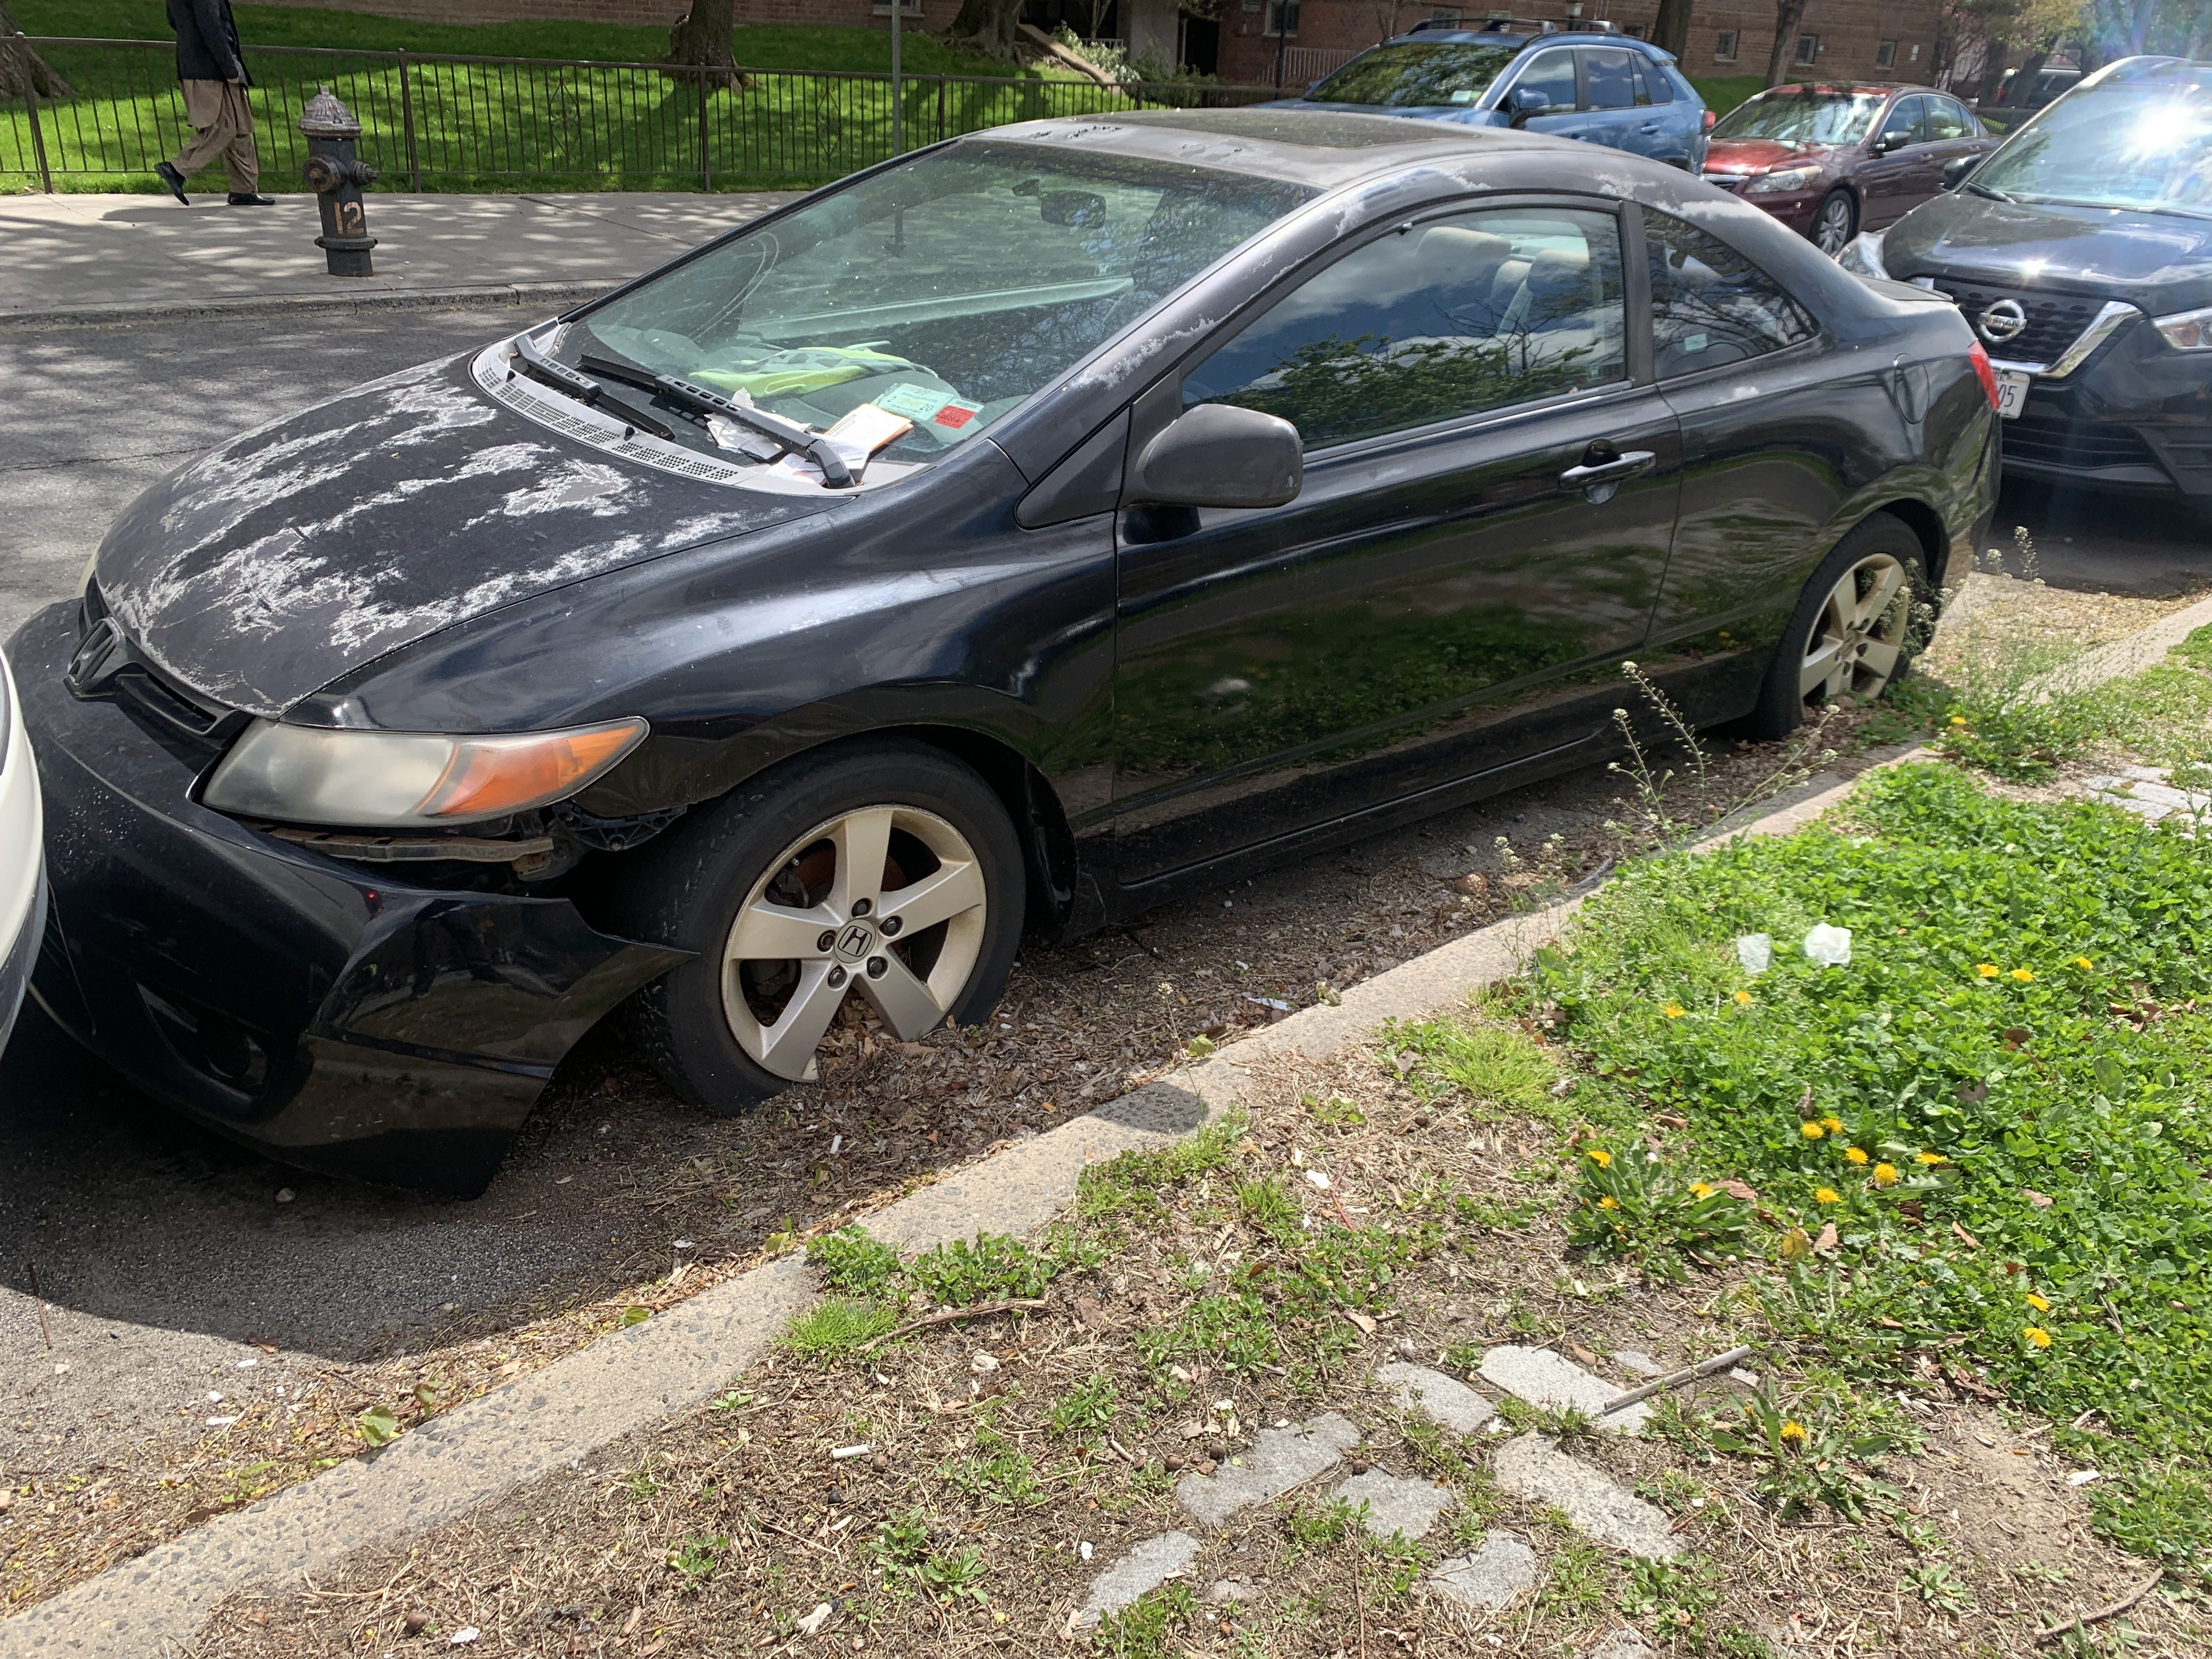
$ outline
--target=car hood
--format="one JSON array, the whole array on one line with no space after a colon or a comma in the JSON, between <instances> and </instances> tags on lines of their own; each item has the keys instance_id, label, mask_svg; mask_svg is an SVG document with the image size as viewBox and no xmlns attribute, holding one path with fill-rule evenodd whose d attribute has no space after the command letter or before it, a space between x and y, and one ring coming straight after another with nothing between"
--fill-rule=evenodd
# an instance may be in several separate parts
<instances>
[{"instance_id":1,"label":"car hood","mask_svg":"<svg viewBox=\"0 0 2212 1659\"><path fill-rule=\"evenodd\" d=\"M1882 262L1894 277L1946 276L2001 286L2057 289L2124 301L2154 316L2212 303L2212 220L2116 210L2007 203L1962 191L1936 198L1911 211L1886 234Z\"/></svg>"},{"instance_id":2,"label":"car hood","mask_svg":"<svg viewBox=\"0 0 2212 1659\"><path fill-rule=\"evenodd\" d=\"M1278 110L1322 111L1364 115L1434 119L1474 125L1498 125L1495 112L1476 105L1449 105L1428 106L1403 106L1315 100L1300 98L1272 101L1252 107Z\"/></svg>"},{"instance_id":3,"label":"car hood","mask_svg":"<svg viewBox=\"0 0 2212 1659\"><path fill-rule=\"evenodd\" d=\"M1761 173L1780 165L1808 162L1829 164L1838 152L1837 146L1785 143L1778 140L1743 138L1710 141L1703 170L1730 173Z\"/></svg>"},{"instance_id":4,"label":"car hood","mask_svg":"<svg viewBox=\"0 0 2212 1659\"><path fill-rule=\"evenodd\" d=\"M484 397L469 377L466 355L377 380L234 439L149 489L117 520L96 556L101 599L149 664L212 701L272 718L299 699L403 645L497 607L653 557L826 510L832 502L753 492L637 467L550 432Z\"/></svg>"}]
</instances>

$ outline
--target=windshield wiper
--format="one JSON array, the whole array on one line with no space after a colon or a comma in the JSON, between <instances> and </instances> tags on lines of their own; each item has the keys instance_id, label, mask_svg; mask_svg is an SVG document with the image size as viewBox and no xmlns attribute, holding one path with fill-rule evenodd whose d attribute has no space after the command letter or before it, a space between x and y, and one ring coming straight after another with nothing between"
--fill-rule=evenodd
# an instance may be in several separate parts
<instances>
[{"instance_id":1,"label":"windshield wiper","mask_svg":"<svg viewBox=\"0 0 2212 1659\"><path fill-rule=\"evenodd\" d=\"M690 381L611 359L586 354L580 360L583 369L659 395L700 415L719 414L774 441L787 453L805 454L821 469L825 484L832 488L853 488L856 483L846 461L826 438L799 424L747 404L741 404Z\"/></svg>"},{"instance_id":2,"label":"windshield wiper","mask_svg":"<svg viewBox=\"0 0 2212 1659\"><path fill-rule=\"evenodd\" d=\"M1965 189L1980 197L2011 204L2018 204L2017 198L1993 187L1976 182L1969 181L1963 185Z\"/></svg>"},{"instance_id":3,"label":"windshield wiper","mask_svg":"<svg viewBox=\"0 0 2212 1659\"><path fill-rule=\"evenodd\" d=\"M623 400L609 397L604 386L540 351L525 334L515 337L516 354L526 373L569 394L589 406L604 406L623 421L662 439L674 441L674 431L664 422Z\"/></svg>"}]
</instances>

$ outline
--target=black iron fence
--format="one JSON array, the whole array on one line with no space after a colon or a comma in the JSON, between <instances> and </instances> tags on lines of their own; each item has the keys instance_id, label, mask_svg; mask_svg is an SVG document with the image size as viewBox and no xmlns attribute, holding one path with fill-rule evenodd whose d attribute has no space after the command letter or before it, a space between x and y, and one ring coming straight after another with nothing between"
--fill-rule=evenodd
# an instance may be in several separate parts
<instances>
[{"instance_id":1,"label":"black iron fence","mask_svg":"<svg viewBox=\"0 0 2212 1659\"><path fill-rule=\"evenodd\" d=\"M538 183L575 188L718 188L811 185L840 176L893 154L894 109L905 148L1012 122L1158 107L1237 106L1277 96L1273 88L1176 82L1109 88L1077 81L744 69L734 84L713 72L644 64L441 56L301 47L249 47L250 94L265 189L297 189L306 148L295 123L319 86L331 85L363 125L361 151L390 189L493 189ZM142 180L189 137L170 42L17 36L0 51L33 51L70 85L70 96L0 101L0 190Z\"/></svg>"}]
</instances>

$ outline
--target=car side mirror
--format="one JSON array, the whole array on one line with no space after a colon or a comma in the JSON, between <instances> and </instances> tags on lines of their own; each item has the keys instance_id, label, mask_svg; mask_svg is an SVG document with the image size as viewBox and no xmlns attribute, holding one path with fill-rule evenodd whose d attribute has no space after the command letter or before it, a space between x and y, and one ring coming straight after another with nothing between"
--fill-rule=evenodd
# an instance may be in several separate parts
<instances>
[{"instance_id":1,"label":"car side mirror","mask_svg":"<svg viewBox=\"0 0 2212 1659\"><path fill-rule=\"evenodd\" d=\"M1293 424L1279 417L1235 405L1206 403L1193 408L1172 422L1145 447L1130 471L1125 497L1129 502L1198 507L1267 507L1285 505L1297 497L1303 485L1303 440Z\"/></svg>"},{"instance_id":2,"label":"car side mirror","mask_svg":"<svg viewBox=\"0 0 2212 1659\"><path fill-rule=\"evenodd\" d=\"M1964 155L1954 158L1944 165L1942 175L1942 187L1946 191L1955 191L1983 158L1978 155Z\"/></svg>"},{"instance_id":3,"label":"car side mirror","mask_svg":"<svg viewBox=\"0 0 2212 1659\"><path fill-rule=\"evenodd\" d=\"M1510 114L1510 124L1515 127L1521 127L1530 117L1547 112L1553 106L1548 95L1537 88L1527 87L1516 87L1509 95L1508 105Z\"/></svg>"},{"instance_id":4,"label":"car side mirror","mask_svg":"<svg viewBox=\"0 0 2212 1659\"><path fill-rule=\"evenodd\" d=\"M1885 155L1899 146L1898 136L1886 132L1877 136L1871 145L1872 153L1877 156Z\"/></svg>"}]
</instances>

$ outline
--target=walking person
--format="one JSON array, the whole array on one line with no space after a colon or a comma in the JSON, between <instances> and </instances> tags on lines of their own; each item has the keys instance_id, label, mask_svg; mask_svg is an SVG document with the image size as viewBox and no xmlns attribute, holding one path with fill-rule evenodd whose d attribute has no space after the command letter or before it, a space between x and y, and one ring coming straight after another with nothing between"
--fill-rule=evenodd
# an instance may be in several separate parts
<instances>
[{"instance_id":1,"label":"walking person","mask_svg":"<svg viewBox=\"0 0 2212 1659\"><path fill-rule=\"evenodd\" d=\"M220 155L227 170L230 206L274 205L273 198L258 192L258 162L246 89L250 83L229 0L167 0L167 18L177 39L177 70L194 137L173 160L158 163L155 171L173 195L186 206L185 180Z\"/></svg>"}]
</instances>

